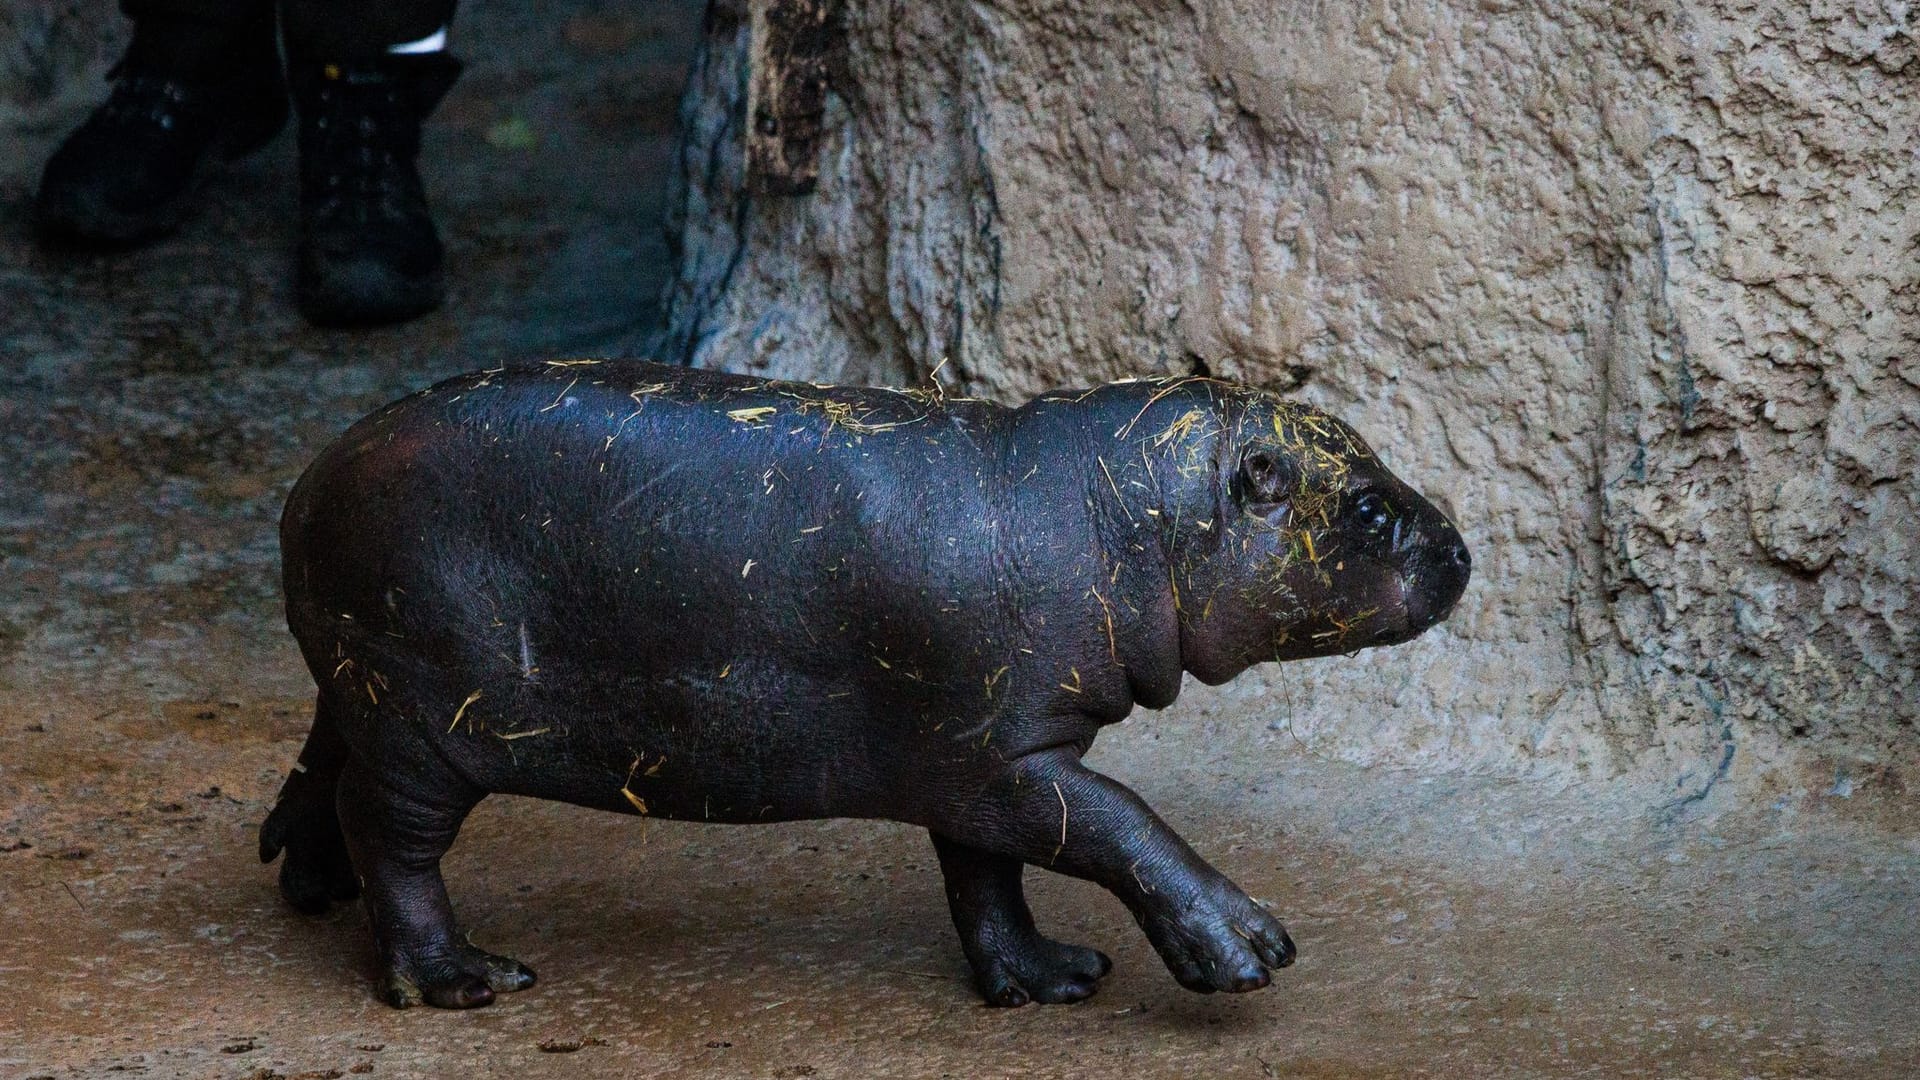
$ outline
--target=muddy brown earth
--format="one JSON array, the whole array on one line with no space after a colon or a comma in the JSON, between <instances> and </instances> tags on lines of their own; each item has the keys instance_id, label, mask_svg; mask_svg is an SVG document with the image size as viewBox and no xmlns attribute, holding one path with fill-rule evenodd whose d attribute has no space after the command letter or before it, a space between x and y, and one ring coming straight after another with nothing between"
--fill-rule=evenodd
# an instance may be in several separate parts
<instances>
[{"instance_id":1,"label":"muddy brown earth","mask_svg":"<svg viewBox=\"0 0 1920 1080\"><path fill-rule=\"evenodd\" d=\"M0 1076L310 1077L579 1076L735 1077L1227 1076L1232 1077L1909 1077L1920 1073L1920 821L1877 796L1898 778L1839 776L1780 790L1720 790L1693 802L1646 778L1359 768L1316 759L1292 732L1299 710L1341 710L1272 693L1286 678L1189 693L1173 711L1138 716L1095 748L1095 763L1131 782L1210 858L1287 919L1302 958L1263 993L1199 998L1175 986L1118 903L1097 889L1036 872L1031 892L1044 929L1110 951L1118 968L1087 1005L990 1010L971 992L925 837L896 825L836 821L751 828L644 822L502 797L481 806L448 861L450 889L477 941L531 963L542 982L479 1012L392 1011L371 997L371 944L357 909L308 919L287 910L255 854L256 829L304 735L309 683L278 612L274 523L289 484L316 449L366 409L444 375L515 358L616 351L646 335L668 258L661 232L676 96L697 29L697 4L610 12L561 3L528 12L480 2L462 10L460 50L473 65L430 130L428 178L449 241L452 297L445 311L403 328L343 336L304 328L291 305L292 159L288 140L211 186L208 209L173 240L127 256L41 251L27 236L26 205L38 163L76 113L42 114L0 132L0 921Z\"/></svg>"}]
</instances>

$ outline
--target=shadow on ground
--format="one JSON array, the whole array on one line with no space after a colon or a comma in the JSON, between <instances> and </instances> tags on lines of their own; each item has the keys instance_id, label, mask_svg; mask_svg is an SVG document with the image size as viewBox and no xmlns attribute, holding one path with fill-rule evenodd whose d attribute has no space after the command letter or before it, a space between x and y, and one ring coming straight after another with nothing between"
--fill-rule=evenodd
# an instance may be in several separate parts
<instances>
[{"instance_id":1,"label":"shadow on ground","mask_svg":"<svg viewBox=\"0 0 1920 1080\"><path fill-rule=\"evenodd\" d=\"M430 130L428 177L450 245L452 297L445 311L400 329L327 335L300 325L291 304L292 162L287 139L212 187L207 211L169 242L124 257L42 252L27 239L25 211L36 167L72 114L0 137L0 917L11 943L0 963L0 1071L19 1076L754 1076L1704 1077L1911 1076L1920 1068L1920 829L1852 813L1842 791L1774 799L1751 792L1663 816L1670 795L1631 780L1537 780L1363 770L1316 760L1280 730L1245 730L1263 703L1196 687L1178 709L1117 730L1094 757L1138 786L1211 858L1287 918L1303 957L1266 992L1237 998L1194 997L1175 987L1118 904L1092 887L1034 874L1043 926L1112 952L1119 968L1088 1005L988 1011L971 995L928 845L904 827L847 821L735 829L635 821L524 800L492 799L474 816L449 862L450 887L476 939L536 966L540 986L476 1013L392 1012L370 997L369 940L356 910L308 920L285 909L254 855L256 828L305 732L308 682L278 612L274 522L288 486L315 450L365 410L444 375L516 358L604 352L644 333L667 265L660 229L675 99L699 16L690 2L612 14L583 5L464 8L461 49L473 66Z\"/></svg>"}]
</instances>

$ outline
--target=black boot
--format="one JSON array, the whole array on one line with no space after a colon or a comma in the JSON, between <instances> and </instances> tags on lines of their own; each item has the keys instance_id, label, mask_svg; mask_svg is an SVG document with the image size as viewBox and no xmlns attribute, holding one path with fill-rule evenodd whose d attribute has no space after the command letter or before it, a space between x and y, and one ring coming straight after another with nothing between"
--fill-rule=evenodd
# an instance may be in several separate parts
<instances>
[{"instance_id":1,"label":"black boot","mask_svg":"<svg viewBox=\"0 0 1920 1080\"><path fill-rule=\"evenodd\" d=\"M192 65L148 42L158 35L137 31L127 56L112 69L113 90L107 100L61 144L46 165L36 201L36 223L46 237L110 246L130 246L155 239L176 228L186 214L194 187L218 161L240 157L267 143L282 128L288 113L287 92L270 19L234 42L221 63Z\"/></svg>"},{"instance_id":2,"label":"black boot","mask_svg":"<svg viewBox=\"0 0 1920 1080\"><path fill-rule=\"evenodd\" d=\"M333 64L295 64L292 89L300 120L301 230L298 277L299 303L307 319L320 325L368 325L401 321L431 311L443 302L442 249L416 168L421 124L457 78L461 64L442 52Z\"/></svg>"}]
</instances>

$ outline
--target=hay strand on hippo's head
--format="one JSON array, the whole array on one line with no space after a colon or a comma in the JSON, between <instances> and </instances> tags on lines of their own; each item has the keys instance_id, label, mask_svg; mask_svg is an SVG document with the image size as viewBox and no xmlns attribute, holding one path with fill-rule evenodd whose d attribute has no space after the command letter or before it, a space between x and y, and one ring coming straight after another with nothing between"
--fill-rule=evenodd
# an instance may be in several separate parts
<instances>
[{"instance_id":1,"label":"hay strand on hippo's head","mask_svg":"<svg viewBox=\"0 0 1920 1080\"><path fill-rule=\"evenodd\" d=\"M1217 469L1215 519L1205 542L1176 542L1172 561L1181 622L1183 665L1207 683L1221 683L1255 663L1335 654L1408 640L1445 618L1466 585L1471 561L1452 521L1392 473L1353 428L1315 407L1254 390L1232 395L1213 458Z\"/></svg>"}]
</instances>

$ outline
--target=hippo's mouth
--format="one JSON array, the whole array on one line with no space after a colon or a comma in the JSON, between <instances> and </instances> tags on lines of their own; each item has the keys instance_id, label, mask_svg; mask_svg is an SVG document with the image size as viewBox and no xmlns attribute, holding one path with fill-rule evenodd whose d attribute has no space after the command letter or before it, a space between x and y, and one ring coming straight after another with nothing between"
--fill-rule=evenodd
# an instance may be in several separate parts
<instances>
[{"instance_id":1,"label":"hippo's mouth","mask_svg":"<svg viewBox=\"0 0 1920 1080\"><path fill-rule=\"evenodd\" d=\"M1366 647L1388 646L1403 643L1417 636L1430 625L1408 620L1383 622L1375 628L1362 644Z\"/></svg>"},{"instance_id":2,"label":"hippo's mouth","mask_svg":"<svg viewBox=\"0 0 1920 1080\"><path fill-rule=\"evenodd\" d=\"M1391 643L1407 640L1424 632L1449 617L1464 590L1468 575L1464 567L1456 562L1426 573L1414 584L1403 583L1402 599L1405 617L1404 634Z\"/></svg>"}]
</instances>

